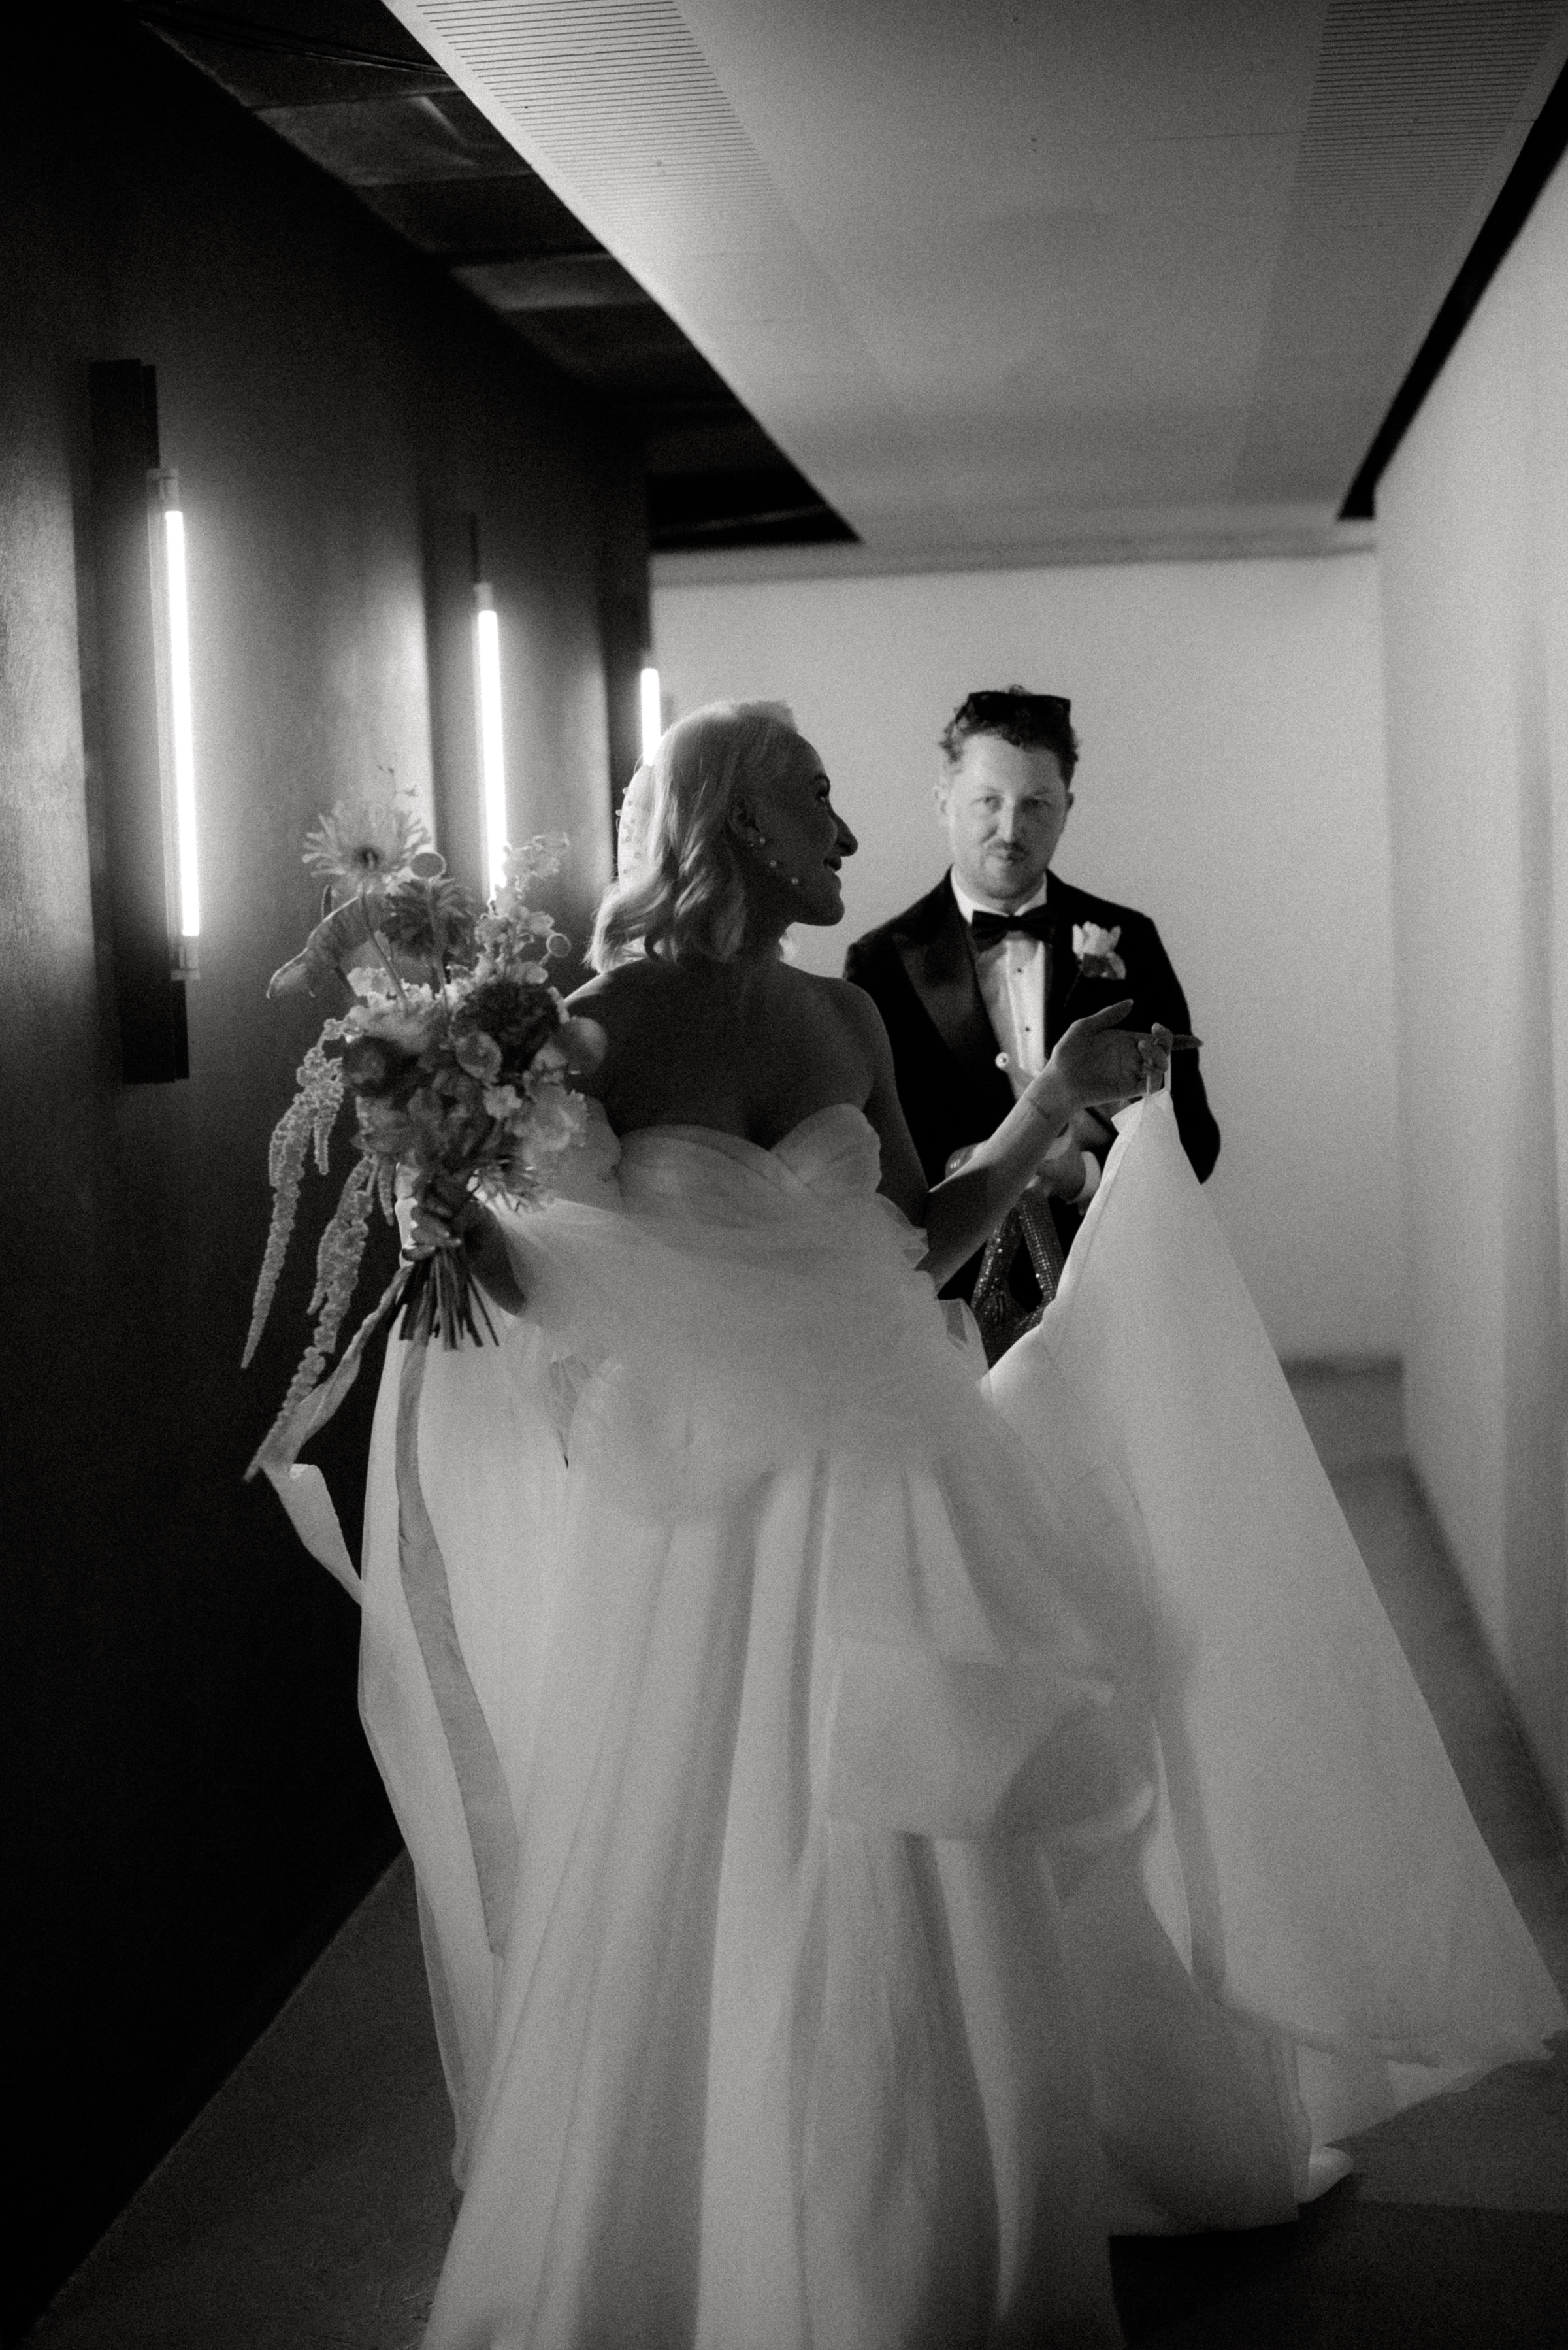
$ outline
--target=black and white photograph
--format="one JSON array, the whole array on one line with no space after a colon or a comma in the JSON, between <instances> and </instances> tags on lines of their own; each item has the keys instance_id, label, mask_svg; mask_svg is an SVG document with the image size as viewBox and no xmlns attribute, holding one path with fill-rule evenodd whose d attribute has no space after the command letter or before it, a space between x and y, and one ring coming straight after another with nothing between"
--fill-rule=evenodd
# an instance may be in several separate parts
<instances>
[{"instance_id":1,"label":"black and white photograph","mask_svg":"<svg viewBox=\"0 0 1568 2350\"><path fill-rule=\"evenodd\" d=\"M8 1200L3 1390L10 2203L0 2343L26 2350L1562 2350L1568 2300L1568 0L25 0L0 79L0 1106Z\"/></svg>"}]
</instances>

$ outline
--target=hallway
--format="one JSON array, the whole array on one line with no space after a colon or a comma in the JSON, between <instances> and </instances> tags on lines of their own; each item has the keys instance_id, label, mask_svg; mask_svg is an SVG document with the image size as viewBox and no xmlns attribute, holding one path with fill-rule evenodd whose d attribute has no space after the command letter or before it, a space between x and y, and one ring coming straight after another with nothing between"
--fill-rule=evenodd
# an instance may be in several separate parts
<instances>
[{"instance_id":1,"label":"hallway","mask_svg":"<svg viewBox=\"0 0 1568 2350\"><path fill-rule=\"evenodd\" d=\"M431 2030L410 1870L402 1859L383 1878L267 2033L28 2336L30 2350L405 2350L416 2344L450 2224L449 2112ZM1117 2290L1129 2340L1151 2350L1364 2350L1391 2343L1431 2350L1544 2350L1562 2342L1568 2301L1568 2043L1547 2067L1516 2067L1397 2118L1354 2143L1355 2173L1295 2227L1239 2237L1127 2241L1115 2254ZM1568 1866L1458 1582L1403 1459L1397 1381L1394 1373L1313 1371L1293 1380L1298 1400L1486 1838L1559 1983L1568 1988Z\"/></svg>"}]
</instances>

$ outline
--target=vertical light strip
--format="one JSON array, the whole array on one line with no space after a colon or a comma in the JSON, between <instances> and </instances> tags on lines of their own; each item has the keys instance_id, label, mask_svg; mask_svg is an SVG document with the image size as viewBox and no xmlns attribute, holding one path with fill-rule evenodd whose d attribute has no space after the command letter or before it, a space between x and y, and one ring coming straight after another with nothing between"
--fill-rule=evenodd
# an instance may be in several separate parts
<instances>
[{"instance_id":1,"label":"vertical light strip","mask_svg":"<svg viewBox=\"0 0 1568 2350\"><path fill-rule=\"evenodd\" d=\"M504 880L504 854L508 833L502 719L502 700L498 620L491 588L483 584L475 587L475 619L483 810L488 883L493 891Z\"/></svg>"},{"instance_id":2,"label":"vertical light strip","mask_svg":"<svg viewBox=\"0 0 1568 2350\"><path fill-rule=\"evenodd\" d=\"M200 934L200 912L187 579L183 515L177 503L163 507L171 705L170 714L174 776L177 862L181 937L193 941Z\"/></svg>"},{"instance_id":3,"label":"vertical light strip","mask_svg":"<svg viewBox=\"0 0 1568 2350\"><path fill-rule=\"evenodd\" d=\"M647 665L642 668L639 680L640 760L645 764L651 761L662 733L660 685L657 667Z\"/></svg>"}]
</instances>

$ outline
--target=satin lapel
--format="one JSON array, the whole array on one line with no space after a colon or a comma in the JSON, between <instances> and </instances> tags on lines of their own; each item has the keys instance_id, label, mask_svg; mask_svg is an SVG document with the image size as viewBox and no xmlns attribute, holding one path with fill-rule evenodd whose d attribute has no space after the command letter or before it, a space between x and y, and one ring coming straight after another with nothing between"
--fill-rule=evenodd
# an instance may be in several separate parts
<instances>
[{"instance_id":1,"label":"satin lapel","mask_svg":"<svg viewBox=\"0 0 1568 2350\"><path fill-rule=\"evenodd\" d=\"M896 940L897 950L919 1000L953 1055L963 1067L975 1073L994 1071L998 1046L980 991L963 919L945 880L939 892L946 906L934 905L932 925L920 935L909 931Z\"/></svg>"},{"instance_id":2,"label":"satin lapel","mask_svg":"<svg viewBox=\"0 0 1568 2350\"><path fill-rule=\"evenodd\" d=\"M1080 976L1079 967L1072 948L1073 909L1063 887L1052 874L1047 881L1047 905L1054 920L1049 942L1050 964L1046 1009L1046 1049L1051 1051L1075 1013L1067 1009L1077 988Z\"/></svg>"},{"instance_id":3,"label":"satin lapel","mask_svg":"<svg viewBox=\"0 0 1568 2350\"><path fill-rule=\"evenodd\" d=\"M1091 918L1070 885L1057 884L1054 875L1049 881L1047 903L1054 916L1051 982L1047 1010L1047 1050L1052 1049L1070 1023L1137 993L1131 973L1126 980L1084 975L1073 950L1072 934L1075 920Z\"/></svg>"}]
</instances>

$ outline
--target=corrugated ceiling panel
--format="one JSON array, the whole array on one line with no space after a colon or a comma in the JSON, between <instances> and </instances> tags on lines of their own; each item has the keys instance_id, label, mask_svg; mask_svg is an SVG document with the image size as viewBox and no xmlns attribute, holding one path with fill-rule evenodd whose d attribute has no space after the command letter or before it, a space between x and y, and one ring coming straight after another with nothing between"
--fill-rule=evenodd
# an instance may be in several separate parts
<instances>
[{"instance_id":1,"label":"corrugated ceiling panel","mask_svg":"<svg viewBox=\"0 0 1568 2350\"><path fill-rule=\"evenodd\" d=\"M391 7L590 229L654 296L872 550L1001 548L1072 541L1324 535L1568 47L1568 0L1187 0L1166 9L1110 0L689 0L686 16L670 0L388 0Z\"/></svg>"},{"instance_id":2,"label":"corrugated ceiling panel","mask_svg":"<svg viewBox=\"0 0 1568 2350\"><path fill-rule=\"evenodd\" d=\"M1260 349L1250 425L1235 483L1241 499L1338 499L1374 435L1453 277L1518 141L1521 107L1563 20L1560 0L1334 0L1328 9L1269 317Z\"/></svg>"},{"instance_id":3,"label":"corrugated ceiling panel","mask_svg":"<svg viewBox=\"0 0 1568 2350\"><path fill-rule=\"evenodd\" d=\"M671 0L389 0L389 5L588 226L672 316L788 455L841 512L849 483L834 468L832 451L876 452L874 463L914 515L916 533L962 539L966 521L949 505L916 432L891 397L836 286L795 225L729 100Z\"/></svg>"}]
</instances>

